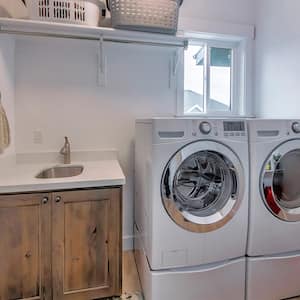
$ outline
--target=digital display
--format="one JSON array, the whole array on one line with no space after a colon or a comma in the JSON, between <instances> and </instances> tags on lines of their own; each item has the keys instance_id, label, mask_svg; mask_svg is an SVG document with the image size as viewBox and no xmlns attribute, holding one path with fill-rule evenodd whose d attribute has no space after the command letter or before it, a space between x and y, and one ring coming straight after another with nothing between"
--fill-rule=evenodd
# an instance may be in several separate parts
<instances>
[{"instance_id":1,"label":"digital display","mask_svg":"<svg viewBox=\"0 0 300 300\"><path fill-rule=\"evenodd\" d=\"M224 130L225 132L232 131L230 132L239 131L245 131L245 123L240 121L233 121L229 122L224 122Z\"/></svg>"}]
</instances>

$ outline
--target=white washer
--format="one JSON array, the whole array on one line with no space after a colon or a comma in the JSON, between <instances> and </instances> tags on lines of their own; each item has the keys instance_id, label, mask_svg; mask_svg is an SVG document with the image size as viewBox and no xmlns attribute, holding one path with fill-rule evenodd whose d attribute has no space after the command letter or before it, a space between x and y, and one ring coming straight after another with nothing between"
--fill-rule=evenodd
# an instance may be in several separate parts
<instances>
[{"instance_id":1,"label":"white washer","mask_svg":"<svg viewBox=\"0 0 300 300\"><path fill-rule=\"evenodd\" d=\"M250 147L250 168L251 178L249 220L249 236L247 252L249 256L247 260L247 300L255 300L259 299L270 300L293 299L300 296L300 177L300 120L248 120Z\"/></svg>"},{"instance_id":2,"label":"white washer","mask_svg":"<svg viewBox=\"0 0 300 300\"><path fill-rule=\"evenodd\" d=\"M300 300L300 286L299 282L300 274L300 253L291 253L286 255L263 256L259 257L247 258L247 300L284 300L282 299L291 300Z\"/></svg>"},{"instance_id":3,"label":"white washer","mask_svg":"<svg viewBox=\"0 0 300 300\"><path fill-rule=\"evenodd\" d=\"M296 251L300 251L300 138L300 121L296 120L259 120L248 120L249 127L250 143L250 163L251 179L250 202L250 214L249 231L248 256L271 255Z\"/></svg>"},{"instance_id":4,"label":"white washer","mask_svg":"<svg viewBox=\"0 0 300 300\"><path fill-rule=\"evenodd\" d=\"M244 120L192 119L168 119L159 118L148 120L139 120L136 127L137 133L136 138L135 209L136 241L137 260L147 262L138 264L144 290L150 290L157 295L163 295L162 285L155 285L155 278L165 278L157 280L176 287L177 295L172 296L174 300L181 299L179 291L185 287L185 300L195 299L191 294L203 292L204 287L198 281L213 270L217 282L208 280L205 285L208 292L205 300L220 299L227 287L231 299L242 299L244 294L245 258L237 259L245 256L246 250L248 215L248 146L247 126ZM239 279L236 288L224 284L229 277ZM147 264L151 280L143 281L146 268ZM149 297L145 300L158 300L159 298ZM215 288L220 284L220 290ZM145 293L151 296L151 292Z\"/></svg>"},{"instance_id":5,"label":"white washer","mask_svg":"<svg viewBox=\"0 0 300 300\"><path fill-rule=\"evenodd\" d=\"M246 260L244 257L221 262L194 267L184 268L179 268L156 271L151 270L141 242L140 236L135 227L135 257L142 286L145 300L160 300L164 299L181 300L221 300L219 299L242 300L245 298L245 286Z\"/></svg>"}]
</instances>

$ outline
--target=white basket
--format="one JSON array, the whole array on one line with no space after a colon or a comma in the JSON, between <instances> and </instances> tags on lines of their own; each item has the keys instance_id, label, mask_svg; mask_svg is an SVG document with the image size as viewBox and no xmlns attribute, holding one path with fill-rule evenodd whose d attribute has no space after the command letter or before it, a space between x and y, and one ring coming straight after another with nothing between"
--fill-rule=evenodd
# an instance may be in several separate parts
<instances>
[{"instance_id":1,"label":"white basket","mask_svg":"<svg viewBox=\"0 0 300 300\"><path fill-rule=\"evenodd\" d=\"M174 34L177 30L178 23L179 3L175 0L110 0L110 7L112 18L112 23L113 27L123 29L144 31L153 32Z\"/></svg>"},{"instance_id":2,"label":"white basket","mask_svg":"<svg viewBox=\"0 0 300 300\"><path fill-rule=\"evenodd\" d=\"M68 23L93 26L98 26L101 19L105 19L105 15L102 12L106 5L98 0L31 0L26 1L28 8L29 14L29 18L35 20L40 20L54 22Z\"/></svg>"}]
</instances>

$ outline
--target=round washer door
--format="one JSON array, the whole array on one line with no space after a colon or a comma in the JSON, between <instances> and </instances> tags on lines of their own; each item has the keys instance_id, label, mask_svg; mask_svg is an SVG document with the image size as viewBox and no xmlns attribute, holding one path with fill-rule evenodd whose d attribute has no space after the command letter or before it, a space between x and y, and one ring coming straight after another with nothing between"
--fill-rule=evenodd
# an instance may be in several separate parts
<instances>
[{"instance_id":1,"label":"round washer door","mask_svg":"<svg viewBox=\"0 0 300 300\"><path fill-rule=\"evenodd\" d=\"M292 140L281 145L273 151L265 163L261 175L261 190L265 205L273 215L282 220L289 222L293 222L300 221L300 140Z\"/></svg>"},{"instance_id":2,"label":"round washer door","mask_svg":"<svg viewBox=\"0 0 300 300\"><path fill-rule=\"evenodd\" d=\"M235 153L229 148L224 145L217 142L207 141L200 141L190 144L178 151L169 161L163 173L161 186L162 200L165 208L168 214L175 223L186 230L194 232L209 232L222 227L231 220L238 210L241 202L245 184L244 171L239 159Z\"/></svg>"}]
</instances>

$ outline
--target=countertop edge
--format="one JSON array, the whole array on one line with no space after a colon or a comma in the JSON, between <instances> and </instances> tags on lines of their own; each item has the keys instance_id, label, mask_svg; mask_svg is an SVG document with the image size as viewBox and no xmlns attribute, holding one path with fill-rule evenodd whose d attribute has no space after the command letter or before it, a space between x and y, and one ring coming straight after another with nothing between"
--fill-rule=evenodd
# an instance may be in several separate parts
<instances>
[{"instance_id":1,"label":"countertop edge","mask_svg":"<svg viewBox=\"0 0 300 300\"><path fill-rule=\"evenodd\" d=\"M119 187L124 186L126 182L124 177L119 179L98 180L86 181L70 182L52 183L30 184L26 184L22 185L22 184L14 186L0 186L0 194L28 193L32 192L33 193L38 192L55 191L70 190L75 189L96 188L115 187Z\"/></svg>"}]
</instances>

